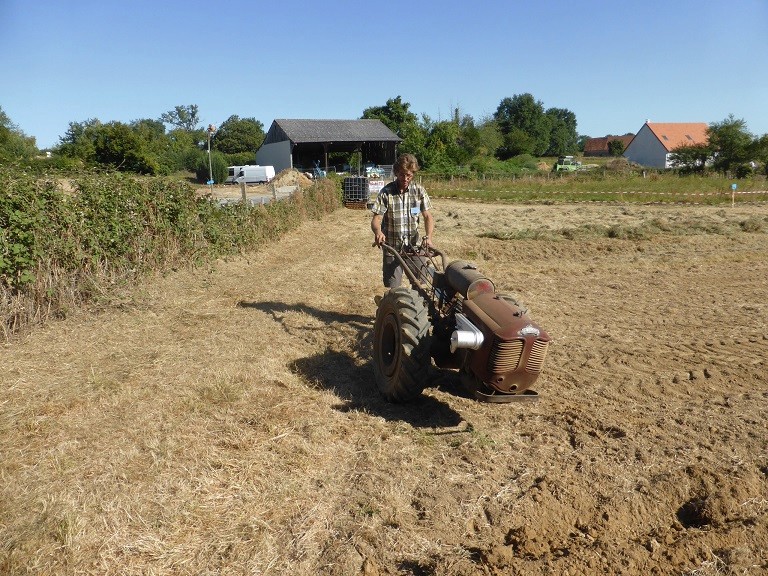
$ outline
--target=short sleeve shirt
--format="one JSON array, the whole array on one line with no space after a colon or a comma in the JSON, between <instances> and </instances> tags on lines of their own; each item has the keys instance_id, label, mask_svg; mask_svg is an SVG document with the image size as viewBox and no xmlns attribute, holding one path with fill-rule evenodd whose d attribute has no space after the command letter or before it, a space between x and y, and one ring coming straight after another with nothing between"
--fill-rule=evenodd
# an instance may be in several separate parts
<instances>
[{"instance_id":1,"label":"short sleeve shirt","mask_svg":"<svg viewBox=\"0 0 768 576\"><path fill-rule=\"evenodd\" d=\"M431 209L431 203L424 187L419 184L411 182L406 190L401 195L396 181L392 181L381 189L371 209L374 214L383 216L382 229L387 239L387 243L399 249L404 245L417 246L419 241L419 218L421 213Z\"/></svg>"}]
</instances>

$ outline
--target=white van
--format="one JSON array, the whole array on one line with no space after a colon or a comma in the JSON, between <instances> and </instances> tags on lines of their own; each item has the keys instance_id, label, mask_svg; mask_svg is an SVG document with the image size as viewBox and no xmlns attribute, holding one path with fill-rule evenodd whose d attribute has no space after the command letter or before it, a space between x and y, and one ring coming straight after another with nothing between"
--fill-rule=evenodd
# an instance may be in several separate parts
<instances>
[{"instance_id":1,"label":"white van","mask_svg":"<svg viewBox=\"0 0 768 576\"><path fill-rule=\"evenodd\" d=\"M241 182L238 178L243 178L242 182L249 183L269 183L275 176L275 170L273 166L247 165L241 166L228 166L228 178L225 180L225 184L232 184Z\"/></svg>"}]
</instances>

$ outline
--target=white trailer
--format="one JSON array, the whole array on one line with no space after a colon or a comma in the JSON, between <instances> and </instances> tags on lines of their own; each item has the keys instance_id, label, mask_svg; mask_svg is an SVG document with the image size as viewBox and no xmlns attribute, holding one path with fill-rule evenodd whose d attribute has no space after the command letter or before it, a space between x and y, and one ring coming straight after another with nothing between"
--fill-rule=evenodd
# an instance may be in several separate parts
<instances>
[{"instance_id":1,"label":"white trailer","mask_svg":"<svg viewBox=\"0 0 768 576\"><path fill-rule=\"evenodd\" d=\"M241 166L228 166L228 178L225 180L225 184L243 183L247 184L254 183L269 183L275 176L275 170L273 166L247 165Z\"/></svg>"}]
</instances>

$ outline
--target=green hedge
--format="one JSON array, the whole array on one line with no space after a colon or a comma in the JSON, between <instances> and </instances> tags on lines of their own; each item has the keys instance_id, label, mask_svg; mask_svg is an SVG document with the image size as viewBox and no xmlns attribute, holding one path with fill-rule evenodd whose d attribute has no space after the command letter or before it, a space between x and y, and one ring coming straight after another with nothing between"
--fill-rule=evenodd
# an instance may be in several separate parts
<instances>
[{"instance_id":1,"label":"green hedge","mask_svg":"<svg viewBox=\"0 0 768 576\"><path fill-rule=\"evenodd\" d=\"M167 270L185 263L198 264L220 256L257 248L310 218L318 218L340 206L338 191L331 181L318 181L311 189L286 200L261 206L235 204L220 206L210 197L197 194L194 187L183 181L154 177L139 177L122 173L85 174L69 179L38 175L12 167L0 167L0 308L3 333L6 337L33 322L43 321L49 316L63 316L71 306L91 301L96 295L108 292L110 286L123 285L151 272Z\"/></svg>"}]
</instances>

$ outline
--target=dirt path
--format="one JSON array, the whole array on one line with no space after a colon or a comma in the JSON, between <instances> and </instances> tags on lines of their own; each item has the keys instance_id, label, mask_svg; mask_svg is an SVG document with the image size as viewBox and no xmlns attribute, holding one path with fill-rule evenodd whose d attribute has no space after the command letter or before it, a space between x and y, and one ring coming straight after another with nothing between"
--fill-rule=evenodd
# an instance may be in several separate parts
<instances>
[{"instance_id":1,"label":"dirt path","mask_svg":"<svg viewBox=\"0 0 768 576\"><path fill-rule=\"evenodd\" d=\"M310 222L260 253L159 279L137 290L124 304L94 316L82 315L54 324L0 350L0 574L278 574L309 575L764 574L768 567L768 207L512 206L436 200L437 242L451 257L474 260L503 290L517 295L555 339L537 388L539 403L507 406L480 404L466 397L450 378L412 405L389 405L377 394L370 364L373 296L379 292L379 253L371 248L367 213L341 209L321 222Z\"/></svg>"}]
</instances>

